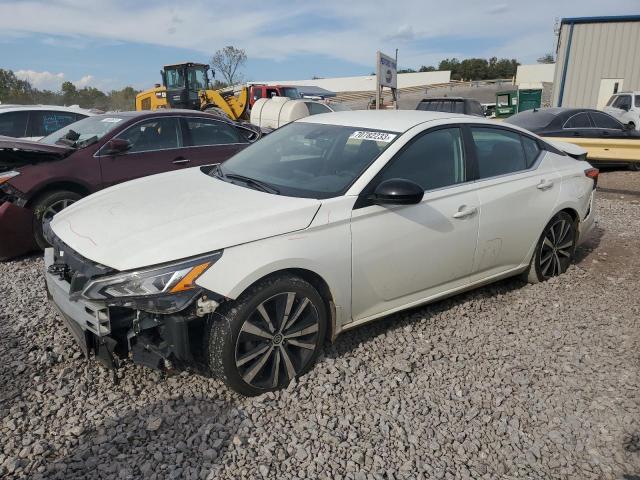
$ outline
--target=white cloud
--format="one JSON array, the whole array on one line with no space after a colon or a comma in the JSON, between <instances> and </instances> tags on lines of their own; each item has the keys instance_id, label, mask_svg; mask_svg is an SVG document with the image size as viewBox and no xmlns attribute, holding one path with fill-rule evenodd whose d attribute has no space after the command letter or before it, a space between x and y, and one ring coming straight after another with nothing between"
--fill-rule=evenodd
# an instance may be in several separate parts
<instances>
[{"instance_id":1,"label":"white cloud","mask_svg":"<svg viewBox=\"0 0 640 480\"><path fill-rule=\"evenodd\" d=\"M83 88L89 86L95 86L96 82L96 80L94 76L90 75L86 75L84 76L78 80L73 82L76 87L79 88Z\"/></svg>"},{"instance_id":2,"label":"white cloud","mask_svg":"<svg viewBox=\"0 0 640 480\"><path fill-rule=\"evenodd\" d=\"M34 87L39 89L58 90L60 86L65 79L64 73L53 73L46 71L40 72L32 70L19 70L14 72L19 79L26 80Z\"/></svg>"},{"instance_id":3,"label":"white cloud","mask_svg":"<svg viewBox=\"0 0 640 480\"><path fill-rule=\"evenodd\" d=\"M604 7L601 0L537 0L534 8L526 1L496 1L489 4L475 0L461 0L445 5L439 0L398 0L380 10L368 0L326 0L322 2L322 16L318 19L317 6L314 2L273 1L253 4L248 11L244 2L225 2L223 17L209 0L174 0L169 8L160 8L155 3L120 0L33 0L27 2L16 0L0 1L0 32L6 31L55 35L66 43L77 47L96 39L120 42L137 42L196 50L208 55L227 44L247 49L248 57L277 60L300 54L323 55L363 65L371 65L377 48L391 53L396 48L400 48L400 58L415 60L416 66L427 62L419 59L442 58L445 50L451 50L442 39L457 39L454 54L461 57L478 51L474 42L478 39L506 38L498 48L507 55L520 58L519 47L525 46L529 56L545 53L553 42L553 24L555 17L568 17L631 13L637 10L637 0L609 0ZM536 38L539 45L524 45L523 39ZM470 38L468 46L459 42Z\"/></svg>"},{"instance_id":4,"label":"white cloud","mask_svg":"<svg viewBox=\"0 0 640 480\"><path fill-rule=\"evenodd\" d=\"M39 72L32 70L18 70L14 72L19 79L26 80L34 87L40 89L45 89L55 91L59 91L63 82L68 80L63 72L53 73L46 71ZM112 80L98 80L93 75L87 74L76 80L71 80L74 85L79 89L89 86L98 88L107 89L111 86Z\"/></svg>"}]
</instances>

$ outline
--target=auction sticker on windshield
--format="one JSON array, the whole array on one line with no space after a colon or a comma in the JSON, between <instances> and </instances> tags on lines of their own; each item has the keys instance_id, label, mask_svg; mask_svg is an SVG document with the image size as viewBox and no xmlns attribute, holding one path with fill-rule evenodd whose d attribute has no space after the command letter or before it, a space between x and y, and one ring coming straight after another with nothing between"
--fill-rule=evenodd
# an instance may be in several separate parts
<instances>
[{"instance_id":1,"label":"auction sticker on windshield","mask_svg":"<svg viewBox=\"0 0 640 480\"><path fill-rule=\"evenodd\" d=\"M350 135L349 139L370 140L381 142L388 143L394 140L398 135L385 132L375 131L355 131Z\"/></svg>"},{"instance_id":2,"label":"auction sticker on windshield","mask_svg":"<svg viewBox=\"0 0 640 480\"><path fill-rule=\"evenodd\" d=\"M123 120L121 119L123 118L110 117L108 117L101 120L101 121L105 123L117 123Z\"/></svg>"}]
</instances>

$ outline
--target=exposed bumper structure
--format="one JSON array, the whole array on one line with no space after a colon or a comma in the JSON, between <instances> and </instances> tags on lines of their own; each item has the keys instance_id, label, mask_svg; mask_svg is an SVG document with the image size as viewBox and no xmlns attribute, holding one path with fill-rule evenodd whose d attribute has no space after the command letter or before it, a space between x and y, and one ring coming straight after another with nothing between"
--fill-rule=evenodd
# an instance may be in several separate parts
<instances>
[{"instance_id":1,"label":"exposed bumper structure","mask_svg":"<svg viewBox=\"0 0 640 480\"><path fill-rule=\"evenodd\" d=\"M90 301L74 293L76 279L87 272L73 271L70 276L69 265L78 266L78 255L70 250L61 256L57 247L45 249L45 278L48 297L63 320L67 328L87 358L93 353L102 364L109 368L118 368L123 360L129 358L135 363L152 368L163 370L184 368L197 365L202 342L202 330L205 319L194 314L195 305L191 308L173 315L157 315L123 307L111 307L103 303ZM88 269L95 268L89 264Z\"/></svg>"}]
</instances>

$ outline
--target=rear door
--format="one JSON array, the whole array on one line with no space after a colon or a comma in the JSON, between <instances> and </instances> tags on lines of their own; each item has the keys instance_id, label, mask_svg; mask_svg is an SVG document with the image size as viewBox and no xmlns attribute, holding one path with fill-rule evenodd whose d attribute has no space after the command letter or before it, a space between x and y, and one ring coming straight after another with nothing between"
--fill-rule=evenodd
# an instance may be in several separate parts
<instances>
[{"instance_id":1,"label":"rear door","mask_svg":"<svg viewBox=\"0 0 640 480\"><path fill-rule=\"evenodd\" d=\"M184 153L179 117L159 116L158 117L146 118L130 126L113 138L128 140L131 144L131 148L125 153L112 154L108 150L108 140L99 152L104 187L145 176L177 169L184 167Z\"/></svg>"},{"instance_id":2,"label":"rear door","mask_svg":"<svg viewBox=\"0 0 640 480\"><path fill-rule=\"evenodd\" d=\"M183 156L183 166L194 166L222 163L239 151L247 146L249 142L243 134L243 129L215 119L196 117L183 117L181 121L185 146Z\"/></svg>"},{"instance_id":3,"label":"rear door","mask_svg":"<svg viewBox=\"0 0 640 480\"><path fill-rule=\"evenodd\" d=\"M495 275L514 269L523 263L530 249L539 237L556 203L560 188L560 178L537 139L501 127L470 125L469 129L474 159L477 166L477 192L479 199L480 220L477 252L474 262L474 273L484 277Z\"/></svg>"}]
</instances>

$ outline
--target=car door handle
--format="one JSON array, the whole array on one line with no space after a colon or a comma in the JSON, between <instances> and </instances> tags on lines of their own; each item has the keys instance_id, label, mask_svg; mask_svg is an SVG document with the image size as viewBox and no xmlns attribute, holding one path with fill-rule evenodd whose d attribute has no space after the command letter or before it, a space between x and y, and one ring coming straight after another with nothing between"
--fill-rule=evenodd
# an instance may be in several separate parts
<instances>
[{"instance_id":1,"label":"car door handle","mask_svg":"<svg viewBox=\"0 0 640 480\"><path fill-rule=\"evenodd\" d=\"M538 189L541 190L547 190L553 187L554 183L553 181L544 179L542 180L541 180L537 186Z\"/></svg>"},{"instance_id":2,"label":"car door handle","mask_svg":"<svg viewBox=\"0 0 640 480\"><path fill-rule=\"evenodd\" d=\"M471 216L478 212L476 207L471 207L464 205L463 204L453 216L453 218L458 219L466 218L467 217Z\"/></svg>"},{"instance_id":3,"label":"car door handle","mask_svg":"<svg viewBox=\"0 0 640 480\"><path fill-rule=\"evenodd\" d=\"M192 160L185 158L177 158L171 163L175 164L179 164L177 165L189 163Z\"/></svg>"}]
</instances>

